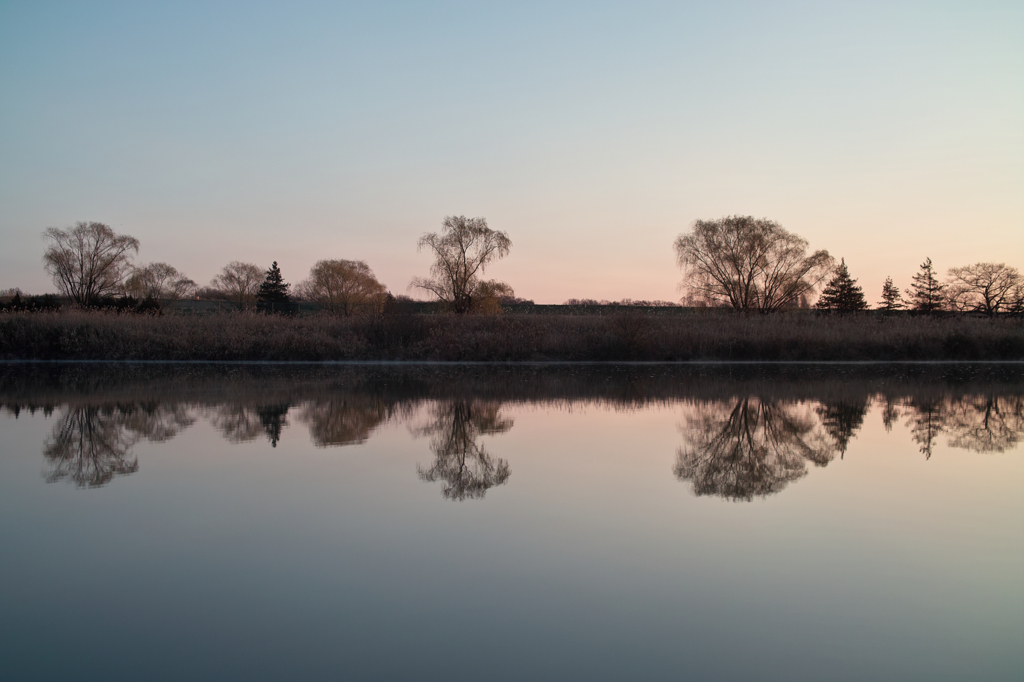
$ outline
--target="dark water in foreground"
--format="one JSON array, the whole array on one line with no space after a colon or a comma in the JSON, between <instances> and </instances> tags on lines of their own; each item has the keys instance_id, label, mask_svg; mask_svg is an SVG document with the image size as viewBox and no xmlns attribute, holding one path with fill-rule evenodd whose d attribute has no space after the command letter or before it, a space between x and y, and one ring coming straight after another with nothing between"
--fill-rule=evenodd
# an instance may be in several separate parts
<instances>
[{"instance_id":1,"label":"dark water in foreground","mask_svg":"<svg viewBox=\"0 0 1024 682\"><path fill-rule=\"evenodd\" d=\"M107 680L335 679L496 680L555 679L616 680L1021 680L1024 665L1024 366L717 367L635 366L433 366L345 367L0 365L0 679Z\"/></svg>"}]
</instances>

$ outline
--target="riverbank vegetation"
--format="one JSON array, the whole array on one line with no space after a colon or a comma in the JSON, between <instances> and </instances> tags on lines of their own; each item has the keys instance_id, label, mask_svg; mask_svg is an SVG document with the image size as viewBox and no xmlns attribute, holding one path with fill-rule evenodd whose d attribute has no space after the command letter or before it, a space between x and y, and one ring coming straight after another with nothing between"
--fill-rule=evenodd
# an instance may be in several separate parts
<instances>
[{"instance_id":1,"label":"riverbank vegetation","mask_svg":"<svg viewBox=\"0 0 1024 682\"><path fill-rule=\"evenodd\" d=\"M398 311L377 316L344 317L324 314L289 316L240 311L210 315L144 315L70 309L51 312L8 312L0 315L0 359L92 360L317 361L396 360L435 361L653 361L1024 360L1024 320L1013 317L948 316L869 313L842 315L802 311L763 315L721 310L678 310L672 315L622 307L609 314L519 314L485 315L425 314Z\"/></svg>"}]
</instances>

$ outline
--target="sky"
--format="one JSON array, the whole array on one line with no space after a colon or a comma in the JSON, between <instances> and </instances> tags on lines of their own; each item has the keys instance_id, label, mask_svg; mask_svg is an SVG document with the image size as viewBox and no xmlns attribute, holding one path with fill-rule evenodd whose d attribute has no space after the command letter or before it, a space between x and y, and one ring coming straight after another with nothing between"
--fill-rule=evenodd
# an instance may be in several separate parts
<instances>
[{"instance_id":1,"label":"sky","mask_svg":"<svg viewBox=\"0 0 1024 682\"><path fill-rule=\"evenodd\" d=\"M512 238L512 251L486 271L536 303L560 303L569 298L678 300L682 292L672 242L696 220L743 214L772 219L845 262L874 303L887 275L903 289L927 256L939 271L984 260L1024 268L1024 3L1018 2L459 2L0 2L0 287L39 293L57 290L42 268L43 230L96 220L141 240L138 263L168 262L202 285L232 260L279 265L286 280L299 283L318 259L365 260L392 293L406 293L410 279L427 274L432 257L415 246L422 233L439 231L445 215L480 216Z\"/></svg>"}]
</instances>

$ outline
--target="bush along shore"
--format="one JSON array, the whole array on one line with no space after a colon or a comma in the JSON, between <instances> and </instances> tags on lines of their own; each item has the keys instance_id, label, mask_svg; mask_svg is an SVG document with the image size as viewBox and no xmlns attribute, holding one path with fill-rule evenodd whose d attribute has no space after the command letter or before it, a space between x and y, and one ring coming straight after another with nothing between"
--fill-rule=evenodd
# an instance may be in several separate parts
<instances>
[{"instance_id":1,"label":"bush along shore","mask_svg":"<svg viewBox=\"0 0 1024 682\"><path fill-rule=\"evenodd\" d=\"M1024 360L1024 320L1017 318L894 316L873 314L833 315L799 312L770 315L744 314L727 311L701 311L685 315L661 316L629 311L611 315L521 315L473 316L404 314L370 318L325 316L287 316L252 313L231 313L203 316L153 316L64 309L56 312L0 313L0 359L9 360L316 361L404 360L418 361L830 361Z\"/></svg>"}]
</instances>

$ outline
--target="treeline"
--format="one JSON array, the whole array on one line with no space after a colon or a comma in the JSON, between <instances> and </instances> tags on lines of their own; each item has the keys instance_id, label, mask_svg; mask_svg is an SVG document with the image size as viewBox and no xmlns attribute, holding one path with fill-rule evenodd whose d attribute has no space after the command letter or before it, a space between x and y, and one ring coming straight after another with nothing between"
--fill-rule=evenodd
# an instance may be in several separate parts
<instances>
[{"instance_id":1,"label":"treeline","mask_svg":"<svg viewBox=\"0 0 1024 682\"><path fill-rule=\"evenodd\" d=\"M294 314L303 302L332 315L381 317L413 299L389 292L364 260L322 259L312 267L307 277L294 287L286 281L276 261L266 270L252 263L231 261L203 288L168 263L137 264L132 259L140 248L137 238L118 234L102 223L81 222L67 229L50 228L43 234L48 243L44 256L45 268L68 302L77 307L153 312L184 298L230 302L235 309ZM685 306L769 312L808 307L835 313L852 313L872 308L843 258L838 264L824 249L808 254L808 242L771 220L733 216L715 220L698 220L674 242L678 261L684 272ZM423 234L417 245L434 253L429 276L413 278L408 287L428 293L443 309L458 314L498 314L508 307L533 304L517 296L509 283L482 278L488 264L509 254L513 242L505 232L490 229L484 218L445 217L441 232ZM887 277L875 308L889 313L907 309L918 313L973 312L990 316L1024 313L1024 279L1016 268L1000 263L981 263L951 268L941 281L930 258L925 260L904 292ZM569 299L564 305L579 308L606 306L657 308L682 307L679 303L656 301ZM57 306L56 298L29 300L16 290L0 304L7 310L43 310Z\"/></svg>"}]
</instances>

